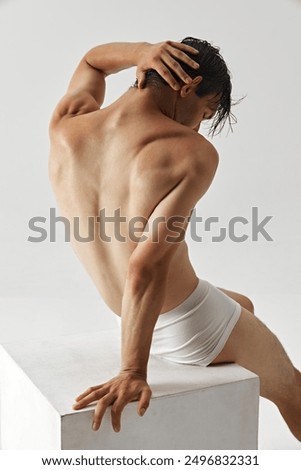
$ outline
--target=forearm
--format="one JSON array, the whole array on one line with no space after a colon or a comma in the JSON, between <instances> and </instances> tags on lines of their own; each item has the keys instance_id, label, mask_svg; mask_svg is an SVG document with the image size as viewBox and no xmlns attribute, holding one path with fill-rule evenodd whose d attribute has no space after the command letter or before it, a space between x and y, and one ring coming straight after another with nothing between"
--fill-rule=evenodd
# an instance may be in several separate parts
<instances>
[{"instance_id":1,"label":"forearm","mask_svg":"<svg viewBox=\"0 0 301 470\"><path fill-rule=\"evenodd\" d=\"M158 317L162 308L165 296L167 273L157 270L150 275L142 276L139 281L130 275L127 277L122 304L122 350L121 371L131 371L139 373L146 378L147 372L147 366L152 339L153 331Z\"/></svg>"},{"instance_id":2,"label":"forearm","mask_svg":"<svg viewBox=\"0 0 301 470\"><path fill-rule=\"evenodd\" d=\"M109 75L137 65L142 49L148 44L144 42L135 42L131 43L127 42L117 42L97 46L92 49L85 55L85 59L88 64L94 68L103 72L107 75Z\"/></svg>"}]
</instances>

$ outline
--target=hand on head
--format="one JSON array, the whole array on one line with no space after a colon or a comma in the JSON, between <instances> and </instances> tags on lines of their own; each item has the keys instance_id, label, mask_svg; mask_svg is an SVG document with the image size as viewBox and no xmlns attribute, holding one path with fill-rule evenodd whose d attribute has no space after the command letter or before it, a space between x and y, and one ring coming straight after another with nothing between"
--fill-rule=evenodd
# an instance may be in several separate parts
<instances>
[{"instance_id":1,"label":"hand on head","mask_svg":"<svg viewBox=\"0 0 301 470\"><path fill-rule=\"evenodd\" d=\"M155 70L175 91L180 90L181 86L173 76L171 72L172 71L176 74L183 83L191 84L192 78L184 71L179 62L180 61L195 69L199 69L199 64L185 53L198 54L198 50L186 44L170 41L166 41L156 44L145 43L140 51L140 54L137 66L137 70L138 88L144 88L146 80L146 72L151 69Z\"/></svg>"}]
</instances>

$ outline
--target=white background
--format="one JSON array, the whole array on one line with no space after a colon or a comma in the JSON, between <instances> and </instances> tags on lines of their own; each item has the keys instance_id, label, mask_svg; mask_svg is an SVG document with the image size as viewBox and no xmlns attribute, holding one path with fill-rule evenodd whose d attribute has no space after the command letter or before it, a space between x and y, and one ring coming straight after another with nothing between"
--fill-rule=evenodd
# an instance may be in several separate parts
<instances>
[{"instance_id":1,"label":"white background","mask_svg":"<svg viewBox=\"0 0 301 470\"><path fill-rule=\"evenodd\" d=\"M0 93L1 214L0 237L0 341L27 338L112 327L115 323L68 244L64 243L62 231L58 231L58 242L31 243L26 240L30 234L27 221L34 216L49 217L49 208L55 206L47 175L48 143L48 123L53 108L64 92L74 69L85 52L97 44L115 41L142 41L157 42L167 39L179 40L188 35L206 39L219 47L233 75L234 98L247 97L233 110L238 119L233 134L224 132L213 140L220 154L220 163L213 185L197 207L198 216L220 216L220 227L227 226L231 217L242 216L251 221L251 207L259 207L259 219L271 214L274 218L266 227L274 241L269 243L261 237L257 241L212 243L208 234L204 234L204 243L195 243L188 238L192 260L198 274L218 286L244 293L252 299L258 316L277 334L297 367L301 368L300 328L301 245L300 178L301 169L300 148L300 86L301 0L193 0L189 2L161 1L113 0L106 2L94 0L0 0L0 56L1 60ZM300 444L290 435L274 407L262 400L260 442L261 448L300 448ZM131 86L135 78L135 69L108 78L106 105ZM250 226L239 226L236 235L251 234ZM210 235L218 235L218 226ZM20 328L20 314L24 319Z\"/></svg>"}]
</instances>

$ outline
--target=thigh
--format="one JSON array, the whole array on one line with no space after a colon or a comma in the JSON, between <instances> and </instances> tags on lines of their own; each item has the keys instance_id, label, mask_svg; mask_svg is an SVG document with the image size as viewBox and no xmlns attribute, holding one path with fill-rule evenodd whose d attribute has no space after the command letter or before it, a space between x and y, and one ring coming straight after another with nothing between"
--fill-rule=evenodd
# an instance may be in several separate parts
<instances>
[{"instance_id":1,"label":"thigh","mask_svg":"<svg viewBox=\"0 0 301 470\"><path fill-rule=\"evenodd\" d=\"M214 360L211 364L230 362L234 362L251 371L258 375L260 379L260 389L261 395L275 402L283 397L290 384L294 383L295 379L295 370L290 360L283 347L277 338L267 327L263 322L242 307L241 315L220 354Z\"/></svg>"}]
</instances>

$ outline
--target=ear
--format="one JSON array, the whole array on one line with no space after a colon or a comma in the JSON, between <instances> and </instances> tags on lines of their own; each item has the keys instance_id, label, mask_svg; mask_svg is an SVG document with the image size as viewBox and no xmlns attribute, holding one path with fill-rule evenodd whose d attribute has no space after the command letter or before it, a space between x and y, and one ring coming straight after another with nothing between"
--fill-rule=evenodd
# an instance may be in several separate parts
<instances>
[{"instance_id":1,"label":"ear","mask_svg":"<svg viewBox=\"0 0 301 470\"><path fill-rule=\"evenodd\" d=\"M203 77L202 76L198 76L194 78L190 84L186 84L182 86L179 92L181 97L184 98L188 95L193 91L195 91L196 87L200 84L203 79Z\"/></svg>"}]
</instances>

